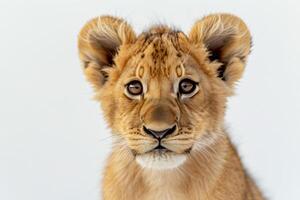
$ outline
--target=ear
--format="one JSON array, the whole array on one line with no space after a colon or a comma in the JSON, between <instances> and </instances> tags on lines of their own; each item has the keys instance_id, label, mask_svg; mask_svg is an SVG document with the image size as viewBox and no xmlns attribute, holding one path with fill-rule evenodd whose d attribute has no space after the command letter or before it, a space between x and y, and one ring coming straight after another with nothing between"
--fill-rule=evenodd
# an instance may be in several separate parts
<instances>
[{"instance_id":1,"label":"ear","mask_svg":"<svg viewBox=\"0 0 300 200\"><path fill-rule=\"evenodd\" d=\"M107 80L109 75L109 71L114 65L114 59L117 53L120 46L123 45L133 43L136 37L132 29L124 20L117 18L109 16L100 16L102 17L95 18L86 23L80 32L78 40L79 55L81 60L83 64L85 74L88 80L93 84L96 89L100 89Z\"/></svg>"},{"instance_id":2,"label":"ear","mask_svg":"<svg viewBox=\"0 0 300 200\"><path fill-rule=\"evenodd\" d=\"M251 37L247 27L243 21L239 18L235 16L228 14L216 14L207 16L200 20L196 22L191 31L189 35L191 42L197 45L204 45L207 50L209 54L209 58L211 62L218 62L219 66L216 70L217 76L230 86L233 86L236 81L240 79L243 73L245 66L246 59L250 52L251 46Z\"/></svg>"}]
</instances>

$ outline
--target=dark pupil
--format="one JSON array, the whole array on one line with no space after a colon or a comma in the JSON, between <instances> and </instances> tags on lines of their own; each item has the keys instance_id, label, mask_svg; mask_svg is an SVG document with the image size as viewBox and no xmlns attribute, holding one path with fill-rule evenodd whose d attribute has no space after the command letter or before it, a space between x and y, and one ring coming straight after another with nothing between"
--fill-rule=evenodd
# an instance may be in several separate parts
<instances>
[{"instance_id":1,"label":"dark pupil","mask_svg":"<svg viewBox=\"0 0 300 200\"><path fill-rule=\"evenodd\" d=\"M194 88L194 84L186 81L184 82L182 82L181 85L181 92L184 93L188 93L192 92Z\"/></svg>"},{"instance_id":2,"label":"dark pupil","mask_svg":"<svg viewBox=\"0 0 300 200\"><path fill-rule=\"evenodd\" d=\"M128 89L129 93L135 95L139 95L142 91L142 87L140 83L138 82L134 82L136 83L132 83L128 85Z\"/></svg>"}]
</instances>

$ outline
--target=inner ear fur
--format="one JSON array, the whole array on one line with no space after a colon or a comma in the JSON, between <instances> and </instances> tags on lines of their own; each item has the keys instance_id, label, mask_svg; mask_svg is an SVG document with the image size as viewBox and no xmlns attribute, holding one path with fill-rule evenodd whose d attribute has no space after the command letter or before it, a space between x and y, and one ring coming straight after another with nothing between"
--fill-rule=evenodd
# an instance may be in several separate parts
<instances>
[{"instance_id":1,"label":"inner ear fur","mask_svg":"<svg viewBox=\"0 0 300 200\"><path fill-rule=\"evenodd\" d=\"M78 37L78 41L79 55L81 60L83 64L85 74L88 80L97 88L101 88L107 79L109 75L109 71L114 65L114 59L121 45L124 45L132 43L135 41L136 36L133 30L129 24L122 19L110 16L100 16L89 21L85 25L80 32Z\"/></svg>"},{"instance_id":2,"label":"inner ear fur","mask_svg":"<svg viewBox=\"0 0 300 200\"><path fill-rule=\"evenodd\" d=\"M209 54L209 60L212 62L218 62L219 66L216 70L216 75L220 78L230 86L233 86L236 81L240 79L242 75L244 70L247 57L249 55L251 47L251 38L250 33L247 27L243 21L239 18L233 15L227 14L212 14L214 15L209 15L200 20L195 23L190 32L189 37L191 42L197 45L204 45Z\"/></svg>"}]
</instances>

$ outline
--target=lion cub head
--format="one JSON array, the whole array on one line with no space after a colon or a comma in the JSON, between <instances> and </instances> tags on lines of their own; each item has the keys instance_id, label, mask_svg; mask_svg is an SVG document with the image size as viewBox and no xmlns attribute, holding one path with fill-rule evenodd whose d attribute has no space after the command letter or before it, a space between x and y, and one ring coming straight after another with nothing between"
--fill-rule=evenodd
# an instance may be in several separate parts
<instances>
[{"instance_id":1,"label":"lion cub head","mask_svg":"<svg viewBox=\"0 0 300 200\"><path fill-rule=\"evenodd\" d=\"M117 144L122 144L124 148L129 149L136 160L142 167L161 169L173 168L183 164L191 152L195 151L207 142L217 137L221 131L226 103L226 98L232 94L235 82L240 78L244 70L246 59L250 51L251 39L248 29L241 19L227 14L208 15L196 22L188 35L180 31L172 29L166 26L155 26L137 36L128 23L121 19L109 16L98 17L88 22L81 31L79 37L79 47L80 57L84 66L84 72L87 78L92 84L96 92L96 99L100 101L106 118L118 140Z\"/></svg>"}]
</instances>

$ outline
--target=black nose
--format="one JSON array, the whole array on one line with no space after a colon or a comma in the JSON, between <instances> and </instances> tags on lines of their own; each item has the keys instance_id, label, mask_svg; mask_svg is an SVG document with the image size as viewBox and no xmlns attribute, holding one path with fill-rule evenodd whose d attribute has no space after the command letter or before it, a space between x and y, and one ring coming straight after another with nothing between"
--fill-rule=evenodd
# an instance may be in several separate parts
<instances>
[{"instance_id":1,"label":"black nose","mask_svg":"<svg viewBox=\"0 0 300 200\"><path fill-rule=\"evenodd\" d=\"M154 137L154 138L161 139L167 136L168 135L172 134L176 129L176 125L175 125L171 128L160 131L156 131L151 129L149 129L144 126L143 128L145 132L146 133Z\"/></svg>"}]
</instances>

